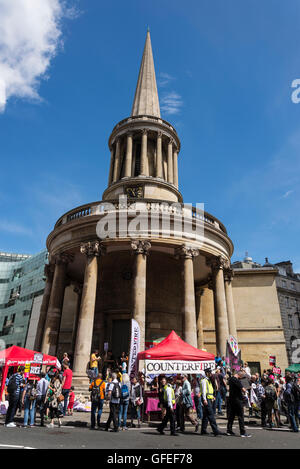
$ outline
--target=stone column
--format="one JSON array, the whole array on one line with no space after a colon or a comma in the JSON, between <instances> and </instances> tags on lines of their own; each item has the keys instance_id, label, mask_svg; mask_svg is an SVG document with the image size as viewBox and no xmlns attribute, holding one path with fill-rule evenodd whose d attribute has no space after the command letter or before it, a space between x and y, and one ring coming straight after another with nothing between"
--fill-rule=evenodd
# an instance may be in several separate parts
<instances>
[{"instance_id":1,"label":"stone column","mask_svg":"<svg viewBox=\"0 0 300 469\"><path fill-rule=\"evenodd\" d=\"M156 177L159 178L163 178L163 173L162 154L162 132L158 132L157 137L157 148L156 167Z\"/></svg>"},{"instance_id":2,"label":"stone column","mask_svg":"<svg viewBox=\"0 0 300 469\"><path fill-rule=\"evenodd\" d=\"M125 177L131 177L132 173L131 174L132 168L132 147L133 138L132 133L128 133L127 136L127 146L126 151L125 170Z\"/></svg>"},{"instance_id":3,"label":"stone column","mask_svg":"<svg viewBox=\"0 0 300 469\"><path fill-rule=\"evenodd\" d=\"M42 353L56 356L57 344L59 333L65 288L67 264L72 259L67 255L61 254L56 256L55 261L55 267L52 286L46 320L42 345L41 349Z\"/></svg>"},{"instance_id":4,"label":"stone column","mask_svg":"<svg viewBox=\"0 0 300 469\"><path fill-rule=\"evenodd\" d=\"M196 287L195 291L196 299L196 314L197 334L197 348L199 349L203 349L204 347L204 342L203 321L202 306L201 297L203 296L204 292L204 288L202 287Z\"/></svg>"},{"instance_id":5,"label":"stone column","mask_svg":"<svg viewBox=\"0 0 300 469\"><path fill-rule=\"evenodd\" d=\"M141 154L140 173L142 175L147 176L147 166L148 168L147 161L147 129L143 129L142 132L142 137Z\"/></svg>"},{"instance_id":6,"label":"stone column","mask_svg":"<svg viewBox=\"0 0 300 469\"><path fill-rule=\"evenodd\" d=\"M168 145L168 158L167 162L168 162L167 166L168 168L167 173L168 171L167 179L169 183L173 183L173 144L174 140L172 139L170 139Z\"/></svg>"},{"instance_id":7,"label":"stone column","mask_svg":"<svg viewBox=\"0 0 300 469\"><path fill-rule=\"evenodd\" d=\"M227 314L227 310L225 293L223 269L229 267L229 261L223 257L221 256L206 260L208 265L211 267L212 271L213 288L214 300L215 318L216 340L216 345L217 353L222 357L226 355L226 343L229 336L229 332Z\"/></svg>"},{"instance_id":8,"label":"stone column","mask_svg":"<svg viewBox=\"0 0 300 469\"><path fill-rule=\"evenodd\" d=\"M104 247L97 241L93 242L88 242L81 245L80 252L86 255L86 263L79 317L74 356L74 360L73 373L78 383L81 378L84 383L86 380L86 365L90 357L93 333L94 315L97 288L98 268L98 256L104 253Z\"/></svg>"},{"instance_id":9,"label":"stone column","mask_svg":"<svg viewBox=\"0 0 300 469\"><path fill-rule=\"evenodd\" d=\"M40 351L42 346L43 334L46 322L47 313L49 304L52 286L54 269L56 267L52 264L46 264L44 270L46 278L45 289L44 288L43 298L40 310L40 314L37 329L35 341L34 346L34 350Z\"/></svg>"},{"instance_id":10,"label":"stone column","mask_svg":"<svg viewBox=\"0 0 300 469\"><path fill-rule=\"evenodd\" d=\"M194 258L199 255L199 250L188 246L183 245L176 250L176 256L183 258L183 269L182 273L183 277L184 293L183 313L184 317L184 340L192 346L197 347L197 332L196 319L195 296L194 282L193 261Z\"/></svg>"},{"instance_id":11,"label":"stone column","mask_svg":"<svg viewBox=\"0 0 300 469\"><path fill-rule=\"evenodd\" d=\"M151 247L150 242L146 240L132 240L131 247L135 254L135 266L134 270L133 293L133 317L138 323L140 327L140 345L141 351L145 349L145 340L146 306L146 264L148 252Z\"/></svg>"},{"instance_id":12,"label":"stone column","mask_svg":"<svg viewBox=\"0 0 300 469\"><path fill-rule=\"evenodd\" d=\"M120 150L120 139L118 138L116 142L116 148L114 160L113 180L113 182L115 182L119 179L120 169L120 159L121 155Z\"/></svg>"},{"instance_id":13,"label":"stone column","mask_svg":"<svg viewBox=\"0 0 300 469\"><path fill-rule=\"evenodd\" d=\"M108 181L108 185L109 185L113 182L113 178L114 162L114 147L113 144L110 150L111 152L110 164L110 168Z\"/></svg>"},{"instance_id":14,"label":"stone column","mask_svg":"<svg viewBox=\"0 0 300 469\"><path fill-rule=\"evenodd\" d=\"M176 187L177 189L178 187L178 151L179 150L175 149L173 155L173 182Z\"/></svg>"},{"instance_id":15,"label":"stone column","mask_svg":"<svg viewBox=\"0 0 300 469\"><path fill-rule=\"evenodd\" d=\"M234 306L232 290L232 279L234 274L232 269L229 268L224 270L225 290L226 300L227 310L228 322L229 330L229 334L233 336L238 340L237 333L236 320Z\"/></svg>"}]
</instances>

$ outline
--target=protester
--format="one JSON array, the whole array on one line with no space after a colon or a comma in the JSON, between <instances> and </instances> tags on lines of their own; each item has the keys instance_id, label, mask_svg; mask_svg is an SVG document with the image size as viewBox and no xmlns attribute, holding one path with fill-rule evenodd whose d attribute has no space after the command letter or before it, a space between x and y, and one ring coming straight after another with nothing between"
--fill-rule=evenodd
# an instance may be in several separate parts
<instances>
[{"instance_id":1,"label":"protester","mask_svg":"<svg viewBox=\"0 0 300 469\"><path fill-rule=\"evenodd\" d=\"M182 427L182 422L184 418L183 398L182 391L182 380L178 377L175 382L175 386L174 390L175 398L176 409L175 413L176 425L176 431L180 431ZM162 403L163 401L163 396L162 398Z\"/></svg>"},{"instance_id":2,"label":"protester","mask_svg":"<svg viewBox=\"0 0 300 469\"><path fill-rule=\"evenodd\" d=\"M28 419L30 414L30 427L33 427L35 423L35 413L37 394L36 384L35 380L29 379L25 385L24 388L22 395L22 403L24 406L24 418L23 427L26 428L28 424Z\"/></svg>"},{"instance_id":3,"label":"protester","mask_svg":"<svg viewBox=\"0 0 300 469\"><path fill-rule=\"evenodd\" d=\"M93 373L95 378L96 377L98 376L99 366L99 362L101 361L101 357L99 356L99 352L100 351L96 350L91 354L90 359L90 369Z\"/></svg>"},{"instance_id":4,"label":"protester","mask_svg":"<svg viewBox=\"0 0 300 469\"><path fill-rule=\"evenodd\" d=\"M14 423L14 419L18 403L21 397L21 390L23 382L23 378L25 370L25 366L20 366L17 373L13 374L10 378L7 385L7 390L9 397L9 404L6 416L5 422L5 426L9 428L12 427L16 427L16 424Z\"/></svg>"},{"instance_id":5,"label":"protester","mask_svg":"<svg viewBox=\"0 0 300 469\"><path fill-rule=\"evenodd\" d=\"M192 383L192 387L194 395L194 402L198 420L202 420L203 414L201 399L200 384L200 380L195 374L193 377Z\"/></svg>"},{"instance_id":6,"label":"protester","mask_svg":"<svg viewBox=\"0 0 300 469\"><path fill-rule=\"evenodd\" d=\"M293 385L293 378L290 376L286 376L286 388L283 395L285 403L286 403L288 412L289 421L291 428L292 432L297 432L299 431L298 426L296 420L298 418L298 414L297 403L295 397L295 389Z\"/></svg>"},{"instance_id":7,"label":"protester","mask_svg":"<svg viewBox=\"0 0 300 469\"><path fill-rule=\"evenodd\" d=\"M66 362L63 367L64 369L62 381L62 394L64 397L63 412L63 416L67 415L66 414L68 402L69 394L71 389L72 383L72 379L73 375L72 370L70 370L69 366Z\"/></svg>"},{"instance_id":8,"label":"protester","mask_svg":"<svg viewBox=\"0 0 300 469\"><path fill-rule=\"evenodd\" d=\"M198 432L199 426L198 420L193 417L193 403L191 393L191 385L188 379L188 375L183 375L182 394L182 401L184 413L181 424L180 429L183 433L184 432L185 426L185 416L195 427L195 432Z\"/></svg>"},{"instance_id":9,"label":"protester","mask_svg":"<svg viewBox=\"0 0 300 469\"><path fill-rule=\"evenodd\" d=\"M201 395L203 410L203 416L201 430L201 435L205 435L208 434L207 429L208 422L210 423L214 436L217 436L221 434L218 428L215 418L213 408L214 394L214 390L211 378L212 378L212 373L211 369L207 368L204 371L206 376L201 380Z\"/></svg>"},{"instance_id":10,"label":"protester","mask_svg":"<svg viewBox=\"0 0 300 469\"><path fill-rule=\"evenodd\" d=\"M229 407L228 412L227 435L231 436L235 435L232 429L233 424L235 417L238 417L240 433L240 437L251 437L251 435L246 433L244 420L243 398L246 390L243 386L241 381L244 375L241 371L232 376L229 380L229 397L228 401Z\"/></svg>"},{"instance_id":11,"label":"protester","mask_svg":"<svg viewBox=\"0 0 300 469\"><path fill-rule=\"evenodd\" d=\"M98 372L98 375L90 385L89 389L91 392L91 429L95 429L96 421L96 411L97 413L97 422L98 430L100 427L101 418L102 414L105 396L105 392L106 386L105 382L102 378L102 374Z\"/></svg>"},{"instance_id":12,"label":"protester","mask_svg":"<svg viewBox=\"0 0 300 469\"><path fill-rule=\"evenodd\" d=\"M162 388L164 393L163 396L163 404L166 410L166 412L161 424L158 425L157 430L160 434L164 434L164 429L170 421L170 429L171 435L176 436L175 429L175 415L174 411L175 399L175 395L174 390L171 386L167 384L167 380L163 377L161 381Z\"/></svg>"},{"instance_id":13,"label":"protester","mask_svg":"<svg viewBox=\"0 0 300 469\"><path fill-rule=\"evenodd\" d=\"M42 378L38 381L37 386L37 393L36 408L38 408L40 413L40 424L43 428L44 424L44 420L46 404L45 403L46 398L47 390L49 386L49 382L46 378L44 373L42 372L40 376Z\"/></svg>"},{"instance_id":14,"label":"protester","mask_svg":"<svg viewBox=\"0 0 300 469\"><path fill-rule=\"evenodd\" d=\"M141 407L143 403L143 388L136 377L133 377L132 381L131 382L130 397L130 401L131 407L130 406L131 418L131 427L134 427L133 420L137 418L137 425L139 429L141 425Z\"/></svg>"},{"instance_id":15,"label":"protester","mask_svg":"<svg viewBox=\"0 0 300 469\"><path fill-rule=\"evenodd\" d=\"M118 418L120 401L121 393L121 389L119 383L117 379L117 373L112 373L112 382L108 386L108 390L107 397L110 402L110 410L109 417L106 423L105 430L108 431L112 420L114 425L113 432L118 432Z\"/></svg>"},{"instance_id":16,"label":"protester","mask_svg":"<svg viewBox=\"0 0 300 469\"><path fill-rule=\"evenodd\" d=\"M125 372L122 377L121 394L120 400L120 404L118 420L118 428L124 430L128 430L127 425L127 413L129 404L131 387L129 375Z\"/></svg>"},{"instance_id":17,"label":"protester","mask_svg":"<svg viewBox=\"0 0 300 469\"><path fill-rule=\"evenodd\" d=\"M274 408L277 403L277 392L273 382L273 378L268 378L265 388L265 406L267 414L267 423L270 429L271 428L273 427L273 423L272 419Z\"/></svg>"},{"instance_id":18,"label":"protester","mask_svg":"<svg viewBox=\"0 0 300 469\"><path fill-rule=\"evenodd\" d=\"M226 384L225 377L222 371L221 372L221 368L217 368L215 375L216 391L216 398L214 402L215 404L214 408L215 412L215 414L217 410L219 416L223 415L222 407L223 399L225 402L226 394Z\"/></svg>"},{"instance_id":19,"label":"protester","mask_svg":"<svg viewBox=\"0 0 300 469\"><path fill-rule=\"evenodd\" d=\"M62 394L62 385L59 377L59 373L57 370L50 382L47 392L46 396L46 400L48 401L49 412L49 416L51 421L48 427L54 427L54 418L57 417L59 427L61 426L61 422L60 418L59 407L60 402L65 398Z\"/></svg>"}]
</instances>

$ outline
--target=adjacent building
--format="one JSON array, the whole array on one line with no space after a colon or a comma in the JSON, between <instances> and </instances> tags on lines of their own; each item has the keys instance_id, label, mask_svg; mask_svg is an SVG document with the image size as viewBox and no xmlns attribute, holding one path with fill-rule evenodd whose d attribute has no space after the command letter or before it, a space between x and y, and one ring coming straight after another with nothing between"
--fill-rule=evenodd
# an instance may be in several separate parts
<instances>
[{"instance_id":1,"label":"adjacent building","mask_svg":"<svg viewBox=\"0 0 300 469\"><path fill-rule=\"evenodd\" d=\"M17 345L23 347L33 348L36 332L35 322L37 323L40 311L40 307L43 296L45 283L44 271L45 265L48 261L48 255L46 250L34 255L16 254L0 252L0 339L4 342L6 347L13 345Z\"/></svg>"}]
</instances>

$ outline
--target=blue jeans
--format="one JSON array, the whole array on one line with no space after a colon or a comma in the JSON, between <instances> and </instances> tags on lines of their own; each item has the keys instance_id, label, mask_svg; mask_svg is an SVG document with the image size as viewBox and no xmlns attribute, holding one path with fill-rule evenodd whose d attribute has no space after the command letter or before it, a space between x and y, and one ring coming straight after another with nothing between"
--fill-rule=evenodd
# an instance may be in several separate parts
<instances>
[{"instance_id":1,"label":"blue jeans","mask_svg":"<svg viewBox=\"0 0 300 469\"><path fill-rule=\"evenodd\" d=\"M292 429L294 432L298 432L299 431L298 428L296 421L296 417L298 409L296 408L296 404L292 403L288 403L288 415L289 419Z\"/></svg>"},{"instance_id":2,"label":"blue jeans","mask_svg":"<svg viewBox=\"0 0 300 469\"><path fill-rule=\"evenodd\" d=\"M65 417L66 413L68 402L69 395L70 391L70 389L62 389L62 395L64 396L63 413L63 414Z\"/></svg>"},{"instance_id":3,"label":"blue jeans","mask_svg":"<svg viewBox=\"0 0 300 469\"><path fill-rule=\"evenodd\" d=\"M98 427L100 427L100 423L103 407L104 400L102 399L100 399L92 403L91 410L91 428L95 428L96 418L96 413L98 410L97 417L97 423Z\"/></svg>"},{"instance_id":4,"label":"blue jeans","mask_svg":"<svg viewBox=\"0 0 300 469\"><path fill-rule=\"evenodd\" d=\"M126 427L127 421L127 414L129 402L129 400L125 401L120 403L118 422L119 422L119 427ZM123 422L122 419L122 417L123 418ZM122 420L122 424L121 423Z\"/></svg>"},{"instance_id":5,"label":"blue jeans","mask_svg":"<svg viewBox=\"0 0 300 469\"><path fill-rule=\"evenodd\" d=\"M29 414L30 414L30 425L34 425L35 419L35 414L36 400L31 400L27 397L25 397L24 402L24 425L27 427Z\"/></svg>"},{"instance_id":6,"label":"blue jeans","mask_svg":"<svg viewBox=\"0 0 300 469\"><path fill-rule=\"evenodd\" d=\"M202 407L201 398L197 396L194 396L194 400L197 416L199 420L202 420L203 416L203 412Z\"/></svg>"}]
</instances>

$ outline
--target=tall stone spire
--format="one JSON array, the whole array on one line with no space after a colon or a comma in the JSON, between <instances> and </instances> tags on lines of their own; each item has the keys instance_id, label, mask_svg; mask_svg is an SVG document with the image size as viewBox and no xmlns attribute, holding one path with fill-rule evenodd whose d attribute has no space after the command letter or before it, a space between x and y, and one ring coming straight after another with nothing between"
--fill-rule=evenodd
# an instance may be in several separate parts
<instances>
[{"instance_id":1,"label":"tall stone spire","mask_svg":"<svg viewBox=\"0 0 300 469\"><path fill-rule=\"evenodd\" d=\"M150 33L148 29L141 65L137 85L131 114L132 116L145 115L160 117L160 109L157 88L154 64L151 42Z\"/></svg>"}]
</instances>

